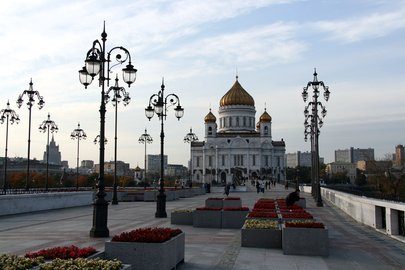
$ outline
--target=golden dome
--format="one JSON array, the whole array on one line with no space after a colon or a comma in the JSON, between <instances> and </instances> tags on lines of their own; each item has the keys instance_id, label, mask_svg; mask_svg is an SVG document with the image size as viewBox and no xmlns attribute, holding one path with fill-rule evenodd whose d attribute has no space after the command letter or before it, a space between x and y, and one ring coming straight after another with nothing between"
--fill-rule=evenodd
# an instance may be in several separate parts
<instances>
[{"instance_id":1,"label":"golden dome","mask_svg":"<svg viewBox=\"0 0 405 270\"><path fill-rule=\"evenodd\" d=\"M260 120L258 121L263 122L270 122L272 121L272 117L267 113L266 108L265 110L261 116L260 115Z\"/></svg>"},{"instance_id":2,"label":"golden dome","mask_svg":"<svg viewBox=\"0 0 405 270\"><path fill-rule=\"evenodd\" d=\"M260 123L259 121L256 125L256 129L259 130L260 128Z\"/></svg>"},{"instance_id":3,"label":"golden dome","mask_svg":"<svg viewBox=\"0 0 405 270\"><path fill-rule=\"evenodd\" d=\"M228 92L221 98L220 102L220 106L237 105L243 105L254 106L255 102L251 95L242 87L238 81L238 77L236 77L236 80L234 84Z\"/></svg>"},{"instance_id":4,"label":"golden dome","mask_svg":"<svg viewBox=\"0 0 405 270\"><path fill-rule=\"evenodd\" d=\"M205 123L210 122L216 122L216 117L214 115L211 111L211 108L209 112L207 115L206 115L204 119Z\"/></svg>"},{"instance_id":5,"label":"golden dome","mask_svg":"<svg viewBox=\"0 0 405 270\"><path fill-rule=\"evenodd\" d=\"M141 171L141 168L137 165L135 169L133 170L137 171Z\"/></svg>"}]
</instances>

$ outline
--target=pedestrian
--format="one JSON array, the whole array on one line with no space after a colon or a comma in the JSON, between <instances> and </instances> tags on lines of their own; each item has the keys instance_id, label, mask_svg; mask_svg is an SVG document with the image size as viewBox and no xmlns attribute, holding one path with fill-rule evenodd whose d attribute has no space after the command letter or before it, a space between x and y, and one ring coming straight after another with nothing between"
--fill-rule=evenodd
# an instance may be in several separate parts
<instances>
[{"instance_id":1,"label":"pedestrian","mask_svg":"<svg viewBox=\"0 0 405 270\"><path fill-rule=\"evenodd\" d=\"M263 194L264 194L265 189L264 182L265 181L261 181L260 185L260 189Z\"/></svg>"},{"instance_id":2,"label":"pedestrian","mask_svg":"<svg viewBox=\"0 0 405 270\"><path fill-rule=\"evenodd\" d=\"M299 189L296 189L295 191L288 194L286 198L286 204L287 206L291 206L296 202L300 200L300 193Z\"/></svg>"},{"instance_id":3,"label":"pedestrian","mask_svg":"<svg viewBox=\"0 0 405 270\"><path fill-rule=\"evenodd\" d=\"M260 185L259 180L256 180L256 186L257 192L259 195L260 189Z\"/></svg>"}]
</instances>

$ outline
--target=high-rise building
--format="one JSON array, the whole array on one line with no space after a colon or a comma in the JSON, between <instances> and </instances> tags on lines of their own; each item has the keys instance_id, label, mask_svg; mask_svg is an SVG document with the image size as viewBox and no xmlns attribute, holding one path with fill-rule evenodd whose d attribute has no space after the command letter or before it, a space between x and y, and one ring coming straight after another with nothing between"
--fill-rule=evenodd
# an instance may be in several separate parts
<instances>
[{"instance_id":1,"label":"high-rise building","mask_svg":"<svg viewBox=\"0 0 405 270\"><path fill-rule=\"evenodd\" d=\"M48 163L50 164L61 165L61 153L59 150L59 145L56 145L53 134L52 133L52 138L50 143L49 144L49 156ZM46 163L47 161L47 154L46 149L43 155L43 162Z\"/></svg>"},{"instance_id":2,"label":"high-rise building","mask_svg":"<svg viewBox=\"0 0 405 270\"><path fill-rule=\"evenodd\" d=\"M395 159L394 164L397 166L403 166L404 164L404 146L400 144L396 146L395 151Z\"/></svg>"},{"instance_id":3,"label":"high-rise building","mask_svg":"<svg viewBox=\"0 0 405 270\"><path fill-rule=\"evenodd\" d=\"M158 155L149 155L148 153L147 157L146 168L147 173L155 173L160 172L161 166L161 161L160 154ZM168 162L168 156L164 154L163 159L164 170L166 170Z\"/></svg>"},{"instance_id":4,"label":"high-rise building","mask_svg":"<svg viewBox=\"0 0 405 270\"><path fill-rule=\"evenodd\" d=\"M94 161L92 160L82 160L81 163L81 167L83 168L92 169L94 166Z\"/></svg>"},{"instance_id":5,"label":"high-rise building","mask_svg":"<svg viewBox=\"0 0 405 270\"><path fill-rule=\"evenodd\" d=\"M350 147L349 149L340 150L335 150L335 162L342 163L357 163L357 161L363 160L367 161L372 160L374 160L374 149L372 148L363 149Z\"/></svg>"},{"instance_id":6,"label":"high-rise building","mask_svg":"<svg viewBox=\"0 0 405 270\"><path fill-rule=\"evenodd\" d=\"M287 167L292 168L294 168L298 166L305 167L311 167L312 165L311 156L311 152L302 152L298 151L295 153L287 153L286 156L286 163ZM320 163L323 163L324 159L325 158L320 157L319 159Z\"/></svg>"},{"instance_id":7,"label":"high-rise building","mask_svg":"<svg viewBox=\"0 0 405 270\"><path fill-rule=\"evenodd\" d=\"M272 118L266 110L261 114L256 125L255 113L256 113L254 98L241 86L236 76L236 80L231 89L219 100L218 123L216 117L211 111L204 117L205 127L205 141L197 141L191 143L192 164L192 181L197 182L211 183L214 180L222 183L236 181L242 181L249 178L264 177L285 180L286 175L285 168L285 143L283 139L276 141L272 140Z\"/></svg>"}]
</instances>

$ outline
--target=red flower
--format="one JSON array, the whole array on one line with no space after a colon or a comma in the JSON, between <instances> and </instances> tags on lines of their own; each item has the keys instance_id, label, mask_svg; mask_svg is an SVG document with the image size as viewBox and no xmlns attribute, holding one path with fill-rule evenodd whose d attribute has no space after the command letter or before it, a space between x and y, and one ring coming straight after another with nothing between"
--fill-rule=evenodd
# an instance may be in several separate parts
<instances>
[{"instance_id":1,"label":"red flower","mask_svg":"<svg viewBox=\"0 0 405 270\"><path fill-rule=\"evenodd\" d=\"M223 209L220 207L198 207L200 208L196 208L196 210L211 211L220 211Z\"/></svg>"},{"instance_id":2,"label":"red flower","mask_svg":"<svg viewBox=\"0 0 405 270\"><path fill-rule=\"evenodd\" d=\"M227 207L223 208L223 211L249 211L249 208L247 207Z\"/></svg>"},{"instance_id":3,"label":"red flower","mask_svg":"<svg viewBox=\"0 0 405 270\"><path fill-rule=\"evenodd\" d=\"M281 213L283 219L284 218L299 218L308 219L312 219L313 217L310 213L306 212L301 212L303 213Z\"/></svg>"},{"instance_id":4,"label":"red flower","mask_svg":"<svg viewBox=\"0 0 405 270\"><path fill-rule=\"evenodd\" d=\"M79 248L79 247L72 245L73 246L57 247L40 250L36 252L33 252L25 254L25 257L29 258L33 258L41 256L45 259L50 260L57 258L63 259L67 259L72 258L72 259L79 258L84 258L96 253L96 250L92 247Z\"/></svg>"},{"instance_id":5,"label":"red flower","mask_svg":"<svg viewBox=\"0 0 405 270\"><path fill-rule=\"evenodd\" d=\"M271 203L260 203L258 202L254 204L254 208L272 209L275 209L275 204Z\"/></svg>"},{"instance_id":6,"label":"red flower","mask_svg":"<svg viewBox=\"0 0 405 270\"><path fill-rule=\"evenodd\" d=\"M139 242L160 243L165 242L183 232L179 229L163 228L141 228L128 232L124 232L119 235L114 235L111 241L122 242Z\"/></svg>"},{"instance_id":7,"label":"red flower","mask_svg":"<svg viewBox=\"0 0 405 270\"><path fill-rule=\"evenodd\" d=\"M248 217L263 218L278 218L278 217L277 213L273 212L252 212L248 214Z\"/></svg>"},{"instance_id":8,"label":"red flower","mask_svg":"<svg viewBox=\"0 0 405 270\"><path fill-rule=\"evenodd\" d=\"M207 198L207 200L223 200L223 198L215 197L209 197L211 198Z\"/></svg>"},{"instance_id":9,"label":"red flower","mask_svg":"<svg viewBox=\"0 0 405 270\"><path fill-rule=\"evenodd\" d=\"M240 198L238 197L228 197L224 198L224 200L240 200Z\"/></svg>"},{"instance_id":10,"label":"red flower","mask_svg":"<svg viewBox=\"0 0 405 270\"><path fill-rule=\"evenodd\" d=\"M286 222L285 225L287 227L306 228L325 228L323 223L313 221L315 222L307 222L303 223L295 222Z\"/></svg>"},{"instance_id":11,"label":"red flower","mask_svg":"<svg viewBox=\"0 0 405 270\"><path fill-rule=\"evenodd\" d=\"M253 208L252 211L257 212L274 212L275 214L276 210L274 209L260 208Z\"/></svg>"}]
</instances>

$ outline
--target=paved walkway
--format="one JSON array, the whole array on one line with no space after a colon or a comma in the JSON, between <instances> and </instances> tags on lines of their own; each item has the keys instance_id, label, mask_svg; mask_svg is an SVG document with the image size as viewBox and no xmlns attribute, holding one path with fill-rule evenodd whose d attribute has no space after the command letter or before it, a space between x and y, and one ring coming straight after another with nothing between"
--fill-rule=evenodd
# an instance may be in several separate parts
<instances>
[{"instance_id":1,"label":"paved walkway","mask_svg":"<svg viewBox=\"0 0 405 270\"><path fill-rule=\"evenodd\" d=\"M139 227L158 226L180 227L186 234L185 263L180 265L177 269L186 270L192 269L241 270L259 270L278 269L282 270L353 269L405 269L405 244L367 227L361 225L339 210L327 204L321 208L316 207L314 201L309 194L302 194L307 200L307 210L329 227L330 253L329 257L317 257L283 255L282 250L251 248L240 247L241 230L195 228L191 226L171 226L170 221L170 212L175 209L190 209L204 205L205 199L209 197L221 197L222 193L213 193L190 198L183 198L177 201L167 202L168 219L158 219L154 217L156 204L152 202L123 202L118 205L110 205L108 225L111 236L129 230ZM110 238L90 238L89 234L92 224L92 206L0 217L0 254L7 253L22 255L29 251L64 245L93 246L99 250L104 250L104 242ZM236 193L229 195L241 197L243 206L251 208L258 198L284 198L291 189L287 191L280 186L262 194L251 192Z\"/></svg>"}]
</instances>

